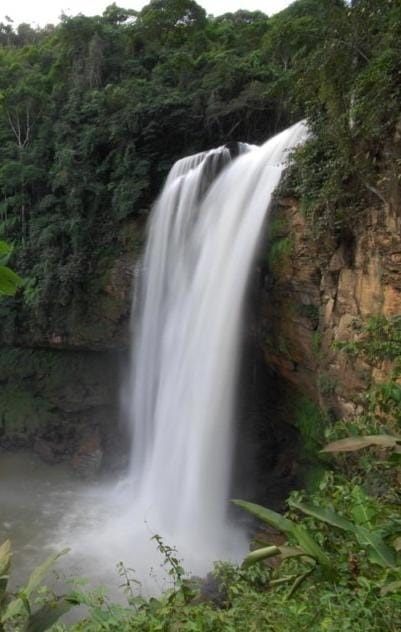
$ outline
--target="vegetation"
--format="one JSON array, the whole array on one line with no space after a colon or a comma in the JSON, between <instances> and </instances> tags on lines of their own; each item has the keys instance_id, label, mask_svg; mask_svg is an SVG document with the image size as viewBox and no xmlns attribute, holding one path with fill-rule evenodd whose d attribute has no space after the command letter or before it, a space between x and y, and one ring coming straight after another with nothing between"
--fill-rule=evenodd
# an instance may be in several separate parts
<instances>
[{"instance_id":1,"label":"vegetation","mask_svg":"<svg viewBox=\"0 0 401 632\"><path fill-rule=\"evenodd\" d=\"M0 25L0 239L0 282L2 330L23 326L46 330L56 325L61 333L71 325L70 313L83 314L103 290L110 265L121 251L132 249L130 226L135 222L141 225L172 162L181 155L235 140L259 142L302 117L307 118L312 133L308 142L297 153L285 187L300 198L306 216L319 235L335 236L349 228L367 204L393 206L400 191L401 6L399 0L297 0L288 9L270 18L260 12L240 11L210 18L194 0L153 0L138 13L111 4L100 17L63 17L60 25L39 30L20 24L15 30L9 22ZM351 422L337 424L326 432L325 458L330 467L311 494L292 493L285 516L242 501L236 503L276 530L274 542L267 533L239 567L219 563L215 569L216 598L205 598L201 584L187 581L177 553L157 537L156 542L172 578L172 589L157 599L143 599L127 570L120 566L128 606L113 605L102 592L73 591L57 599L42 588L43 578L54 558L35 571L25 587L14 594L7 589L11 558L8 543L0 548L0 630L150 631L233 632L244 630L284 632L295 630L338 632L400 630L401 524L399 489L401 401L401 319L372 319L354 342L339 345L345 352L365 356L378 363L390 362L388 379L367 392L367 412ZM325 445L314 409L304 402L298 419L308 453ZM69 628L56 622L60 614L75 604L86 604L89 616ZM277 228L270 266L290 258L292 244ZM336 386L323 375L318 386L329 394ZM315 322L317 315L314 306L304 316ZM278 530L283 542L276 544Z\"/></svg>"},{"instance_id":2,"label":"vegetation","mask_svg":"<svg viewBox=\"0 0 401 632\"><path fill-rule=\"evenodd\" d=\"M289 183L317 228L338 231L369 195L381 203L391 201L391 193L398 184L399 153L392 140L398 128L400 88L400 8L398 0L355 0L350 4L342 0L298 0L284 11L270 18L261 12L239 11L212 18L193 0L154 0L138 13L111 4L100 17L63 17L59 26L36 30L27 25L1 24L0 33L0 236L14 244L12 265L25 278L23 292L3 306L2 320L6 327L18 327L18 320L9 316L19 310L25 323L45 330L51 321L61 332L71 326L67 314L81 315L104 288L104 275L119 252L128 248L126 227L133 220L141 221L157 194L169 167L177 157L230 141L260 142L301 117L307 117L314 135L297 156L297 166ZM282 243L276 256L287 253L290 244Z\"/></svg>"},{"instance_id":3,"label":"vegetation","mask_svg":"<svg viewBox=\"0 0 401 632\"><path fill-rule=\"evenodd\" d=\"M4 627L11 630L93 631L143 631L148 632L180 630L190 632L244 630L286 632L298 630L339 632L344 630L369 631L398 630L401 624L400 603L401 570L399 557L401 524L399 507L382 487L380 498L365 491L362 477L350 480L335 471L327 474L311 498L300 492L293 493L289 500L289 510L286 517L251 503L236 503L285 535L287 542L279 545L268 542L270 530L261 548L257 548L246 557L241 567L219 563L214 570L215 593L211 598L202 591L202 582L186 580L177 553L156 537L172 581L172 587L159 598L144 599L139 593L137 583L123 567L119 567L128 601L126 606L111 603L103 591L85 592L81 589L57 598L45 590L40 603L44 613L53 612L53 622L63 611L75 605L84 604L90 609L87 618L73 625L55 624L51 627ZM11 625L16 625L16 621L29 621L30 615L26 605L16 619L11 619ZM24 590L13 596L8 595L8 604L22 603ZM1 611L4 624L9 620L10 604Z\"/></svg>"},{"instance_id":4,"label":"vegetation","mask_svg":"<svg viewBox=\"0 0 401 632\"><path fill-rule=\"evenodd\" d=\"M22 279L13 271L8 266L4 265L13 250L7 243L0 241L0 295L10 296L14 296L18 288L22 283Z\"/></svg>"},{"instance_id":5,"label":"vegetation","mask_svg":"<svg viewBox=\"0 0 401 632\"><path fill-rule=\"evenodd\" d=\"M50 559L33 573L26 587L13 594L5 590L10 568L10 549L6 543L0 550L1 591L0 598L0 622L5 632L9 630L121 632L142 631L225 632L243 630L286 632L298 630L338 632L345 630L365 632L398 631L401 625L400 593L401 583L401 519L399 489L400 452L399 419L394 415L393 396L389 387L390 401L375 398L375 386L367 395L375 406L353 423L339 423L325 431L331 442L324 447L327 469L312 492L292 491L285 515L249 502L239 501L233 502L269 526L265 533L259 530L251 551L240 566L217 562L213 575L213 591L204 590L206 580L192 579L186 576L177 552L156 535L153 539L164 560L164 565L171 580L171 588L158 598L145 599L140 593L140 585L130 571L119 564L122 587L128 599L126 606L110 602L103 591L85 592L80 588L58 597L39 585L55 558ZM360 333L356 342L342 345L349 353L368 354L374 363L390 358L388 384L398 377L401 358L399 342L399 319L374 318ZM89 610L85 619L69 626L56 622L60 615L71 607L84 604ZM315 424L307 421L308 402L300 402L300 418L304 417L304 432L305 437ZM310 436L310 449L315 450L316 443L325 441L322 436ZM383 425L387 414L387 432ZM311 417L315 413L309 404Z\"/></svg>"}]
</instances>

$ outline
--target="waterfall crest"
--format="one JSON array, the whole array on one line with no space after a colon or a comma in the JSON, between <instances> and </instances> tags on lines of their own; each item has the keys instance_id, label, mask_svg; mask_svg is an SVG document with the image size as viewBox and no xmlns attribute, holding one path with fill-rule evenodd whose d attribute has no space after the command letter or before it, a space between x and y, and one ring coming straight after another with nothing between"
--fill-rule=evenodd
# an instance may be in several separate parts
<instances>
[{"instance_id":1,"label":"waterfall crest","mask_svg":"<svg viewBox=\"0 0 401 632\"><path fill-rule=\"evenodd\" d=\"M133 308L132 366L127 391L132 436L131 477L138 517L145 516L151 528L177 547L192 571L199 573L193 550L208 562L227 555L228 533L226 514L232 455L232 424L243 304L249 275L272 195L279 182L289 150L305 139L307 132L304 123L298 123L268 141L260 147L239 145L239 156L232 160L229 150L225 147L182 159L173 166L161 195L152 212L139 289Z\"/></svg>"}]
</instances>

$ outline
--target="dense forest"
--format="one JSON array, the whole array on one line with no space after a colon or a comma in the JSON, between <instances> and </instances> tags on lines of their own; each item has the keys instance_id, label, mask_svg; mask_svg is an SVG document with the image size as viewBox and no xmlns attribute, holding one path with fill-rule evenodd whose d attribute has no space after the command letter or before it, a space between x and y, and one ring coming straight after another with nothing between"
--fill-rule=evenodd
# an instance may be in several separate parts
<instances>
[{"instance_id":1,"label":"dense forest","mask_svg":"<svg viewBox=\"0 0 401 632\"><path fill-rule=\"evenodd\" d=\"M399 212L401 201L401 3L397 0L299 0L271 18L259 11L244 10L211 17L193 0L153 0L139 12L111 5L99 16L62 17L59 25L36 29L27 24L0 23L0 293L1 343L13 343L21 333L38 338L50 331L67 336L74 323L90 311L103 291L109 270L118 254L140 252L148 213L172 164L181 156L240 140L258 144L297 121L306 119L311 133L305 145L296 151L279 194L296 198L316 242L345 242L367 206ZM32 598L54 558L38 570L24 590L16 594L5 593L11 557L7 543L0 548L0 631L32 630L240 632L245 630L287 632L292 630L374 632L400 630L400 574L401 526L399 490L401 373L401 324L398 316L391 320L378 318L369 320L356 341L337 345L352 358L387 364L387 378L379 388L373 383L366 395L366 406L352 422L337 421L325 432L312 427L312 416L306 418L303 438L325 471L310 492L292 492L286 516L241 501L237 503L275 530L274 542L262 537L241 567L219 562L210 592L186 577L175 549L154 535L173 587L163 597L148 600L138 596L128 570L120 566L121 582L128 597L129 608L109 603L102 593L78 589L59 599L44 591L37 603ZM90 610L90 617L70 628L54 621L72 606L84 603ZM317 317L310 305L309 319Z\"/></svg>"},{"instance_id":2,"label":"dense forest","mask_svg":"<svg viewBox=\"0 0 401 632\"><path fill-rule=\"evenodd\" d=\"M318 222L337 230L345 211L356 210L368 194L386 199L399 160L389 145L398 123L400 90L400 6L395 0L353 2L351 7L340 0L300 0L270 19L261 12L240 11L210 18L201 7L191 0L161 0L152 2L138 13L110 5L100 17L64 17L58 26L37 30L24 23L14 30L10 24L0 25L0 237L14 246L11 263L25 281L17 297L1 304L4 339L20 321L36 320L36 327L65 329L65 305L70 312L86 310L101 287L102 278L116 253L127 247L127 223L145 217L173 161L183 155L235 140L259 143L302 117L307 117L315 134L300 157L301 179L293 185Z\"/></svg>"}]
</instances>

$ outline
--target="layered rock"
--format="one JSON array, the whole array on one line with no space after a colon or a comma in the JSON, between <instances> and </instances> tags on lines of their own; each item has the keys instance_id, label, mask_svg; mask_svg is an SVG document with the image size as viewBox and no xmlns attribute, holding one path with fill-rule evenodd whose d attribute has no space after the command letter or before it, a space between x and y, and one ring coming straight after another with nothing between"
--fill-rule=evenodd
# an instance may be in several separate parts
<instances>
[{"instance_id":1,"label":"layered rock","mask_svg":"<svg viewBox=\"0 0 401 632\"><path fill-rule=\"evenodd\" d=\"M296 199L281 200L274 213L274 221L280 220L280 231L273 239L286 240L290 244L285 255L264 271L263 305L260 332L260 340L268 364L274 366L278 373L336 416L351 416L360 411L364 401L364 392L371 383L383 379L387 367L368 363L360 358L351 358L337 348L335 342L355 339L370 316L381 315L391 317L401 313L401 219L394 207L368 208L350 221L349 225L337 239L314 235L311 221L306 221Z\"/></svg>"}]
</instances>

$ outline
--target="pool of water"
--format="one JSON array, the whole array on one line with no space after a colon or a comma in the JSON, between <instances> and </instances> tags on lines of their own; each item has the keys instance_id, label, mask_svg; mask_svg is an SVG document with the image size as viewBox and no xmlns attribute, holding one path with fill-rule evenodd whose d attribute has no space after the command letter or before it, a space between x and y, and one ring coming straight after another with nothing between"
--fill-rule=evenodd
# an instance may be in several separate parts
<instances>
[{"instance_id":1,"label":"pool of water","mask_svg":"<svg viewBox=\"0 0 401 632\"><path fill-rule=\"evenodd\" d=\"M67 545L63 524L67 523L72 508L89 493L98 489L99 485L86 483L78 479L67 465L47 465L36 456L28 453L2 453L0 457L0 543L9 538L12 544L13 556L12 582L14 586L23 584L31 571L48 556L60 550L61 541ZM72 565L63 561L60 566L66 569Z\"/></svg>"},{"instance_id":2,"label":"pool of water","mask_svg":"<svg viewBox=\"0 0 401 632\"><path fill-rule=\"evenodd\" d=\"M160 533L150 507L137 507L133 501L134 493L128 481L102 480L88 482L79 479L67 465L47 465L36 456L28 453L1 453L0 458L0 543L7 539L11 540L13 552L12 587L23 586L33 569L51 555L68 547L69 553L58 560L55 567L60 575L57 581L53 575L45 583L64 590L69 578L88 578L89 586L105 585L112 600L124 601L125 597L119 587L122 582L117 571L117 563L122 562L127 568L135 569L135 574L130 574L141 583L136 590L144 595L157 594L171 586L171 580L163 566L163 559L152 536ZM179 548L178 555L184 559L184 565L189 575L204 575L210 570L213 559L218 559L214 552L194 551L189 533L187 547ZM174 538L162 533L165 544L172 546L178 545ZM227 552L227 559L233 559L233 552Z\"/></svg>"},{"instance_id":3,"label":"pool of water","mask_svg":"<svg viewBox=\"0 0 401 632\"><path fill-rule=\"evenodd\" d=\"M28 453L2 453L0 457L0 543L10 538L13 553L11 581L13 587L21 586L26 582L32 570L49 556L68 548L69 552L58 560L55 566L63 579L62 584L70 577L87 578L91 584L107 584L113 592L120 582L116 567L118 562L132 562L132 546L126 509L127 497L124 491L124 485L117 481L100 480L88 482L77 477L67 464L47 465L38 456ZM146 562L141 555L144 567ZM149 558L149 569L152 563Z\"/></svg>"}]
</instances>

